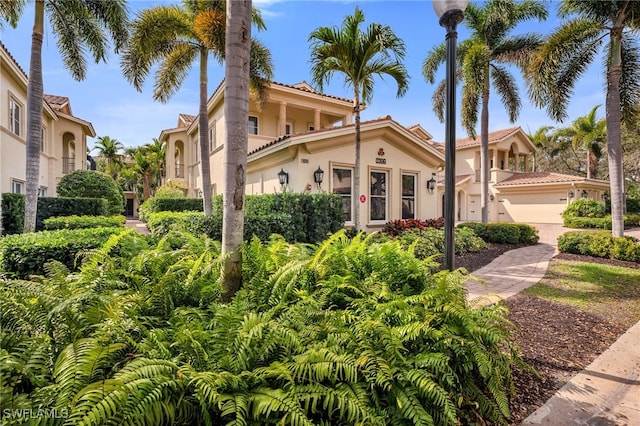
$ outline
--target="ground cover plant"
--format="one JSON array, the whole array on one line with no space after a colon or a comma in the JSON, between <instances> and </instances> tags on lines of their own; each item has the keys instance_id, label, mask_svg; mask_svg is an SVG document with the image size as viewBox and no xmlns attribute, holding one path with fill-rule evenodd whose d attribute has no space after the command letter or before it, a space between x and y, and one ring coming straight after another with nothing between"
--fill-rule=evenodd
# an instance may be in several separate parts
<instances>
[{"instance_id":1,"label":"ground cover plant","mask_svg":"<svg viewBox=\"0 0 640 426\"><path fill-rule=\"evenodd\" d=\"M290 244L276 236L267 244L254 239L243 247L245 286L229 304L220 304L220 242L173 230L153 248L121 253L116 250L137 235L126 232L111 236L105 245L88 256L79 272L70 273L58 263L48 263L46 276L33 281L3 280L0 295L0 357L3 364L1 404L6 409L56 409L68 416L50 423L87 424L235 424L367 425L507 423L509 394L513 391L510 371L519 361L503 306L468 309L462 284L468 277L459 271L432 273L432 260L419 260L397 240L377 243L361 234L351 240L341 231L320 245Z\"/></svg>"}]
</instances>

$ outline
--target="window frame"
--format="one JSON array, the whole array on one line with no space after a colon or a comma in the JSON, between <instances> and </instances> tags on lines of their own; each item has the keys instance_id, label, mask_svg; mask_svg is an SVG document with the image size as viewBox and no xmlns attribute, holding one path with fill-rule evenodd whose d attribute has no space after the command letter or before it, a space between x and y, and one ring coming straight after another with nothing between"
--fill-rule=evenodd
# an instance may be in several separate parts
<instances>
[{"instance_id":1,"label":"window frame","mask_svg":"<svg viewBox=\"0 0 640 426\"><path fill-rule=\"evenodd\" d=\"M400 196L401 203L400 204L400 213L401 219L405 220L410 219L416 219L418 216L418 188L419 176L418 172L401 170L400 173L401 174L400 189L401 189ZM405 188L404 186L405 176L413 177L413 194L409 196L405 195ZM405 217L404 208L404 200L413 200L413 217Z\"/></svg>"},{"instance_id":2,"label":"window frame","mask_svg":"<svg viewBox=\"0 0 640 426\"><path fill-rule=\"evenodd\" d=\"M209 153L213 152L216 148L216 123L217 122L213 121L210 126L208 130L209 146Z\"/></svg>"},{"instance_id":3,"label":"window frame","mask_svg":"<svg viewBox=\"0 0 640 426\"><path fill-rule=\"evenodd\" d=\"M249 115L248 118L248 127L247 129L248 135L258 135L259 133L259 117L254 115Z\"/></svg>"},{"instance_id":4,"label":"window frame","mask_svg":"<svg viewBox=\"0 0 640 426\"><path fill-rule=\"evenodd\" d=\"M350 219L345 219L345 225L351 225L354 223L355 205L354 184L355 166L343 164L330 163L331 177L330 187L331 192L336 193L341 196L341 198L343 201L343 208L344 206L344 198L350 198L350 211L349 213ZM335 191L335 186L336 180L334 171L337 169L342 170L349 171L350 175L350 191L349 195L341 193Z\"/></svg>"},{"instance_id":5,"label":"window frame","mask_svg":"<svg viewBox=\"0 0 640 426\"><path fill-rule=\"evenodd\" d=\"M391 173L389 169L377 168L369 168L368 172L369 182L368 187L369 204L368 213L369 223L374 224L386 224L389 219L390 206L389 204L391 183L390 178ZM371 181L374 173L381 173L385 175L384 190L384 195L377 195L372 193L372 186ZM373 216L374 200L378 200L383 198L384 202L384 217L381 219L378 218L374 219Z\"/></svg>"},{"instance_id":6,"label":"window frame","mask_svg":"<svg viewBox=\"0 0 640 426\"><path fill-rule=\"evenodd\" d=\"M9 130L17 136L22 137L23 112L24 108L23 104L16 99L13 95L9 95ZM17 110L17 116L16 113L16 108Z\"/></svg>"},{"instance_id":7,"label":"window frame","mask_svg":"<svg viewBox=\"0 0 640 426\"><path fill-rule=\"evenodd\" d=\"M46 153L46 130L47 130L45 126L42 126L41 141L40 148L40 152L42 153Z\"/></svg>"},{"instance_id":8,"label":"window frame","mask_svg":"<svg viewBox=\"0 0 640 426\"><path fill-rule=\"evenodd\" d=\"M11 179L11 187L12 193L23 194L24 194L24 191L25 181L24 181L17 179ZM19 186L19 190L17 192L16 190Z\"/></svg>"}]
</instances>

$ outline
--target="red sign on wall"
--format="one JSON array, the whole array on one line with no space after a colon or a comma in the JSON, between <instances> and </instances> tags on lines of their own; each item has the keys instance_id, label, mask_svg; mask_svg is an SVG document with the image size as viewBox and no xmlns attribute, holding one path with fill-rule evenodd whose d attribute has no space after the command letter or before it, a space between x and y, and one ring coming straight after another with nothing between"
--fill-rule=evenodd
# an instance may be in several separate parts
<instances>
[{"instance_id":1,"label":"red sign on wall","mask_svg":"<svg viewBox=\"0 0 640 426\"><path fill-rule=\"evenodd\" d=\"M363 195L360 195L359 199L361 203L365 203L366 201L366 195L362 194Z\"/></svg>"}]
</instances>

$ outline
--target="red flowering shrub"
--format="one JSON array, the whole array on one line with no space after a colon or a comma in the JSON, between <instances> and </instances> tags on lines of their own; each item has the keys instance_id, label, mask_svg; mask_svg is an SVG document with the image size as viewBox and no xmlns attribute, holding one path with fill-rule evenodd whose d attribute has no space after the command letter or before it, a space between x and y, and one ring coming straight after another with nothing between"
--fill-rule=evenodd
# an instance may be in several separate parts
<instances>
[{"instance_id":1,"label":"red flowering shrub","mask_svg":"<svg viewBox=\"0 0 640 426\"><path fill-rule=\"evenodd\" d=\"M382 230L382 232L387 234L392 237L396 237L402 235L406 231L416 229L423 230L427 228L434 228L439 229L444 226L444 218L441 218L435 219L428 219L425 221L418 219L397 220L391 221L386 223Z\"/></svg>"}]
</instances>

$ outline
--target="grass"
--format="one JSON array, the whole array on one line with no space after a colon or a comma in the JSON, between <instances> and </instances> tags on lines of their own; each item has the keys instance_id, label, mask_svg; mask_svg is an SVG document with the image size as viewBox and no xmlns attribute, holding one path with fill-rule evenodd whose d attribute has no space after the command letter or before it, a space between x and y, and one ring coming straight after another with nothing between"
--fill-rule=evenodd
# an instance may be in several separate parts
<instances>
[{"instance_id":1,"label":"grass","mask_svg":"<svg viewBox=\"0 0 640 426\"><path fill-rule=\"evenodd\" d=\"M524 293L560 303L572 305L629 327L640 321L640 269L633 269L609 265L553 259L545 276L539 283L527 289Z\"/></svg>"}]
</instances>

